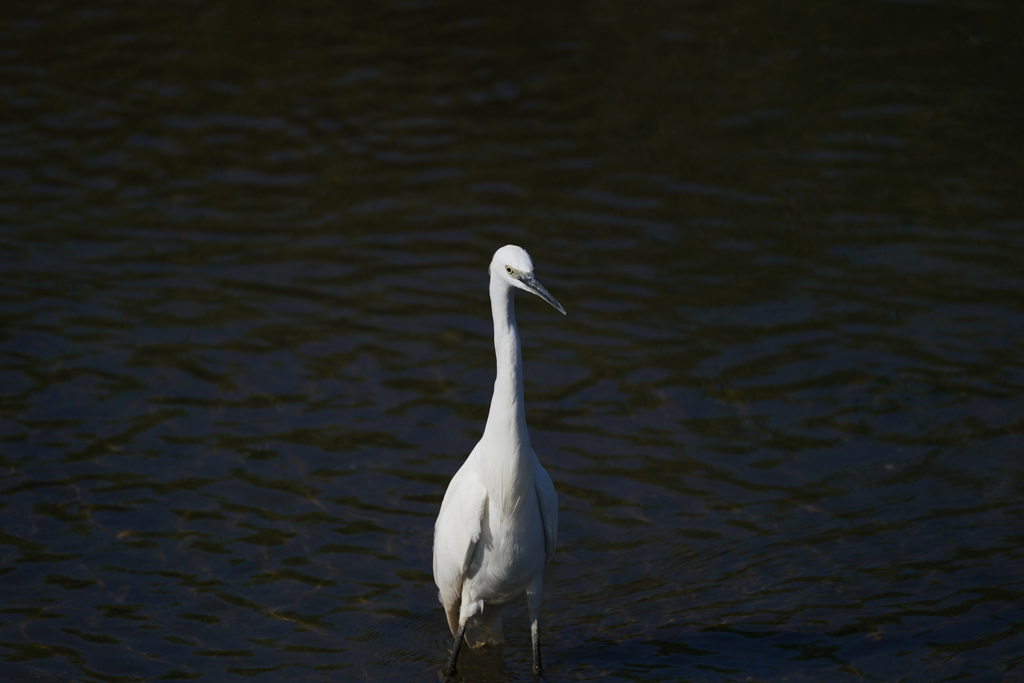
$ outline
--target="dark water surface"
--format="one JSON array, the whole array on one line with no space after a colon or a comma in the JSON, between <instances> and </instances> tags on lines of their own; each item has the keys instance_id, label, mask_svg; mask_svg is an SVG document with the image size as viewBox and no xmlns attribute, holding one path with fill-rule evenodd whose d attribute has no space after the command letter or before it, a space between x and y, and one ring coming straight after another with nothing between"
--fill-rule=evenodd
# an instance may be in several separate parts
<instances>
[{"instance_id":1,"label":"dark water surface","mask_svg":"<svg viewBox=\"0 0 1024 683\"><path fill-rule=\"evenodd\" d=\"M0 676L3 681L433 681L451 641L431 577L431 527L447 483L481 432L494 375L485 268L495 247L516 242L532 252L540 278L570 312L563 318L538 299L519 301L533 442L561 496L560 552L548 568L543 623L549 680L662 681L1024 681L1024 14L1015 2L768 2L354 3L350 2L7 2L0 24ZM526 605L507 610L505 648L464 656L466 681L530 681Z\"/></svg>"}]
</instances>

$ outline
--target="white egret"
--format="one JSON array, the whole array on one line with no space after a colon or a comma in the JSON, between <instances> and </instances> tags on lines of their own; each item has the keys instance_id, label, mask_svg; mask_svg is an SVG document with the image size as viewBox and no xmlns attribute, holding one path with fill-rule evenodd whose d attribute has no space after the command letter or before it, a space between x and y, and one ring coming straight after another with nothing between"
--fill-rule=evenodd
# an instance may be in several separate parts
<instances>
[{"instance_id":1,"label":"white egret","mask_svg":"<svg viewBox=\"0 0 1024 683\"><path fill-rule=\"evenodd\" d=\"M511 244L496 250L489 268L489 288L493 322L497 373L487 421L481 438L447 488L435 526L432 570L455 642L443 675L453 676L463 638L472 647L503 642L501 615L504 605L525 592L531 624L534 676L541 676L538 621L543 583L543 567L555 553L557 530L557 497L551 479L532 450L525 417L522 357L514 309L514 288L536 294L565 315L564 307L534 278L532 261L526 250Z\"/></svg>"}]
</instances>

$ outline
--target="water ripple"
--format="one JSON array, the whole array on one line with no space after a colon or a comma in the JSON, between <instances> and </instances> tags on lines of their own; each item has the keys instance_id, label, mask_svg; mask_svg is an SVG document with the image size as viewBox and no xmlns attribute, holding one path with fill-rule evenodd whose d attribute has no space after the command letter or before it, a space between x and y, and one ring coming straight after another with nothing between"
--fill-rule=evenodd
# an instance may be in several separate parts
<instances>
[{"instance_id":1,"label":"water ripple","mask_svg":"<svg viewBox=\"0 0 1024 683\"><path fill-rule=\"evenodd\" d=\"M426 680L443 664L450 641L430 574L430 529L447 482L480 434L494 376L485 266L496 245L521 242L570 314L562 319L531 298L518 301L532 442L560 492L560 548L546 575L543 641L551 680L1017 679L1024 628L1021 437L1024 378L1021 183L1010 83L1023 54L1006 8L826 4L812 12L746 7L475 7L448 2L370 6L348 13L304 4L245 17L229 5L49 11L21 5L2 30L0 93L13 112L0 122L0 677L5 680L326 679ZM472 681L528 677L530 648L525 605L508 606L505 647L468 655L460 666ZM776 32L771 16L784 16L792 31Z\"/></svg>"}]
</instances>

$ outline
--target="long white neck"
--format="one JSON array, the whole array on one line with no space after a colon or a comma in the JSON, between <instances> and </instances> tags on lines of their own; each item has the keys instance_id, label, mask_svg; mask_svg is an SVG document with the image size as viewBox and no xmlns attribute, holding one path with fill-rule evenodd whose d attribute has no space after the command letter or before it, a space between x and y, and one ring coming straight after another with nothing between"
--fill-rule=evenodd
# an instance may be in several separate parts
<instances>
[{"instance_id":1,"label":"long white neck","mask_svg":"<svg viewBox=\"0 0 1024 683\"><path fill-rule=\"evenodd\" d=\"M489 413L481 443L484 448L482 455L495 477L494 484L511 496L518 496L523 486L531 484L533 474L530 441L526 422L520 341L515 318L513 288L492 273L490 281L490 297L494 329L494 343L496 358L496 378Z\"/></svg>"}]
</instances>

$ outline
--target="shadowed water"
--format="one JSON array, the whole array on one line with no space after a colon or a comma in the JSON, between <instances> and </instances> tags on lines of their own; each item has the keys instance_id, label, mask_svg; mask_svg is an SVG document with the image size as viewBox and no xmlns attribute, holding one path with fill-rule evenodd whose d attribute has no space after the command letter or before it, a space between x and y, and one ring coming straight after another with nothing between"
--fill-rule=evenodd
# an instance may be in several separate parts
<instances>
[{"instance_id":1,"label":"shadowed water","mask_svg":"<svg viewBox=\"0 0 1024 683\"><path fill-rule=\"evenodd\" d=\"M434 681L451 641L431 576L431 528L447 483L481 434L495 372L485 274L493 250L509 242L529 249L541 280L569 311L564 318L538 299L519 298L532 442L560 494L560 550L547 569L542 631L548 681L1024 680L1024 413L1024 172L1021 10L1011 3L627 3L297 3L12 3L0 21L0 576L0 677L5 681ZM462 655L465 681L530 681L530 643L525 603L506 609L504 648Z\"/></svg>"}]
</instances>

